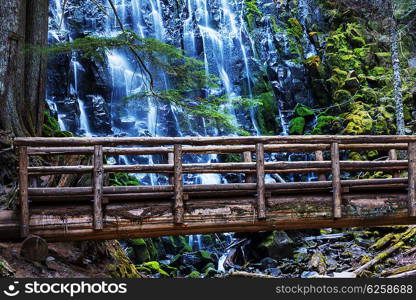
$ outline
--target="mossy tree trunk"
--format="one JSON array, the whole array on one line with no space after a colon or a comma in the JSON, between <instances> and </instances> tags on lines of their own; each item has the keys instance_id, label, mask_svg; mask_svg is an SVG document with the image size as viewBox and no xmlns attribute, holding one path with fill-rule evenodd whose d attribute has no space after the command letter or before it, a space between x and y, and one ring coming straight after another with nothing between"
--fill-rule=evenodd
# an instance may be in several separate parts
<instances>
[{"instance_id":1,"label":"mossy tree trunk","mask_svg":"<svg viewBox=\"0 0 416 300\"><path fill-rule=\"evenodd\" d=\"M43 112L45 105L46 59L43 55L33 52L25 52L26 45L33 45L43 47L47 45L48 18L48 0L9 0L3 2L0 6L0 118L0 130L10 131L12 135L20 136L33 135L39 135L43 121Z\"/></svg>"},{"instance_id":2,"label":"mossy tree trunk","mask_svg":"<svg viewBox=\"0 0 416 300\"><path fill-rule=\"evenodd\" d=\"M398 25L395 17L394 8L394 4L392 0L387 0L387 4L389 16L390 34L390 40L392 59L393 75L394 97L396 113L396 117L397 135L405 135L405 125L403 107L402 87L401 78L400 53L399 55L399 38Z\"/></svg>"}]
</instances>

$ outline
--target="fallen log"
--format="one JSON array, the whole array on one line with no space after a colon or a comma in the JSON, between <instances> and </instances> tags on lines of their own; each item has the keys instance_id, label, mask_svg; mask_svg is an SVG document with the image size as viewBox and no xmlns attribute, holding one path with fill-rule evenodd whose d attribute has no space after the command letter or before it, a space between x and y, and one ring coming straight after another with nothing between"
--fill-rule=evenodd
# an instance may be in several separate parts
<instances>
[{"instance_id":1,"label":"fallen log","mask_svg":"<svg viewBox=\"0 0 416 300\"><path fill-rule=\"evenodd\" d=\"M278 277L270 275L257 273L252 273L241 271L237 271L233 272L230 272L223 276L224 277L236 277L253 278L270 279L274 279L278 278Z\"/></svg>"},{"instance_id":2,"label":"fallen log","mask_svg":"<svg viewBox=\"0 0 416 300\"><path fill-rule=\"evenodd\" d=\"M416 276L416 270L412 270L412 271L405 272L398 274L389 276L386 278L402 278Z\"/></svg>"},{"instance_id":3,"label":"fallen log","mask_svg":"<svg viewBox=\"0 0 416 300\"><path fill-rule=\"evenodd\" d=\"M386 250L380 253L375 257L354 271L354 273L358 276L362 274L365 271L369 269L379 262L385 259L404 246L406 241L415 235L416 235L416 228L415 226L411 226L410 228L403 233L399 235L400 236L395 239L395 244L390 247Z\"/></svg>"},{"instance_id":4,"label":"fallen log","mask_svg":"<svg viewBox=\"0 0 416 300\"><path fill-rule=\"evenodd\" d=\"M218 197L186 200L184 204L184 223L179 225L173 223L172 207L173 203L171 196L165 199L128 202L124 201L106 204L103 210L103 229L98 232L93 229L92 204L76 203L69 205L30 205L30 233L55 241L95 239L110 239L140 237L154 237L167 235L190 234L199 234L217 232L240 232L285 229L300 229L330 227L336 228L347 227L407 224L412 224L416 221L407 214L407 192L392 192L382 194L368 193L351 193L342 195L342 218L336 220L332 219L332 194L282 194L266 198L266 220L252 220L255 213L255 196L229 197ZM19 217L16 211L0 211L0 239L18 239Z\"/></svg>"}]
</instances>

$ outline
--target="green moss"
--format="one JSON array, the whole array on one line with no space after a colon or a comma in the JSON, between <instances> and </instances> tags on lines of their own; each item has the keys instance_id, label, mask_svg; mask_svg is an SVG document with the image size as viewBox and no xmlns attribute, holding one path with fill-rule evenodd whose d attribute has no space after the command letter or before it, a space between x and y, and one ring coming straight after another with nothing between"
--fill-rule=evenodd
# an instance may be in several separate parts
<instances>
[{"instance_id":1,"label":"green moss","mask_svg":"<svg viewBox=\"0 0 416 300\"><path fill-rule=\"evenodd\" d=\"M193 271L189 274L186 276L189 278L200 278L201 276L201 275L198 271L194 270L196 271Z\"/></svg>"},{"instance_id":2,"label":"green moss","mask_svg":"<svg viewBox=\"0 0 416 300\"><path fill-rule=\"evenodd\" d=\"M112 278L139 278L144 277L139 274L135 266L131 262L119 244L117 242L117 247L111 248L108 249L115 261L114 264L110 264L107 268L108 272Z\"/></svg>"},{"instance_id":3,"label":"green moss","mask_svg":"<svg viewBox=\"0 0 416 300\"><path fill-rule=\"evenodd\" d=\"M347 125L344 130L344 134L349 134L356 135L372 133L371 132L373 124L373 121L367 111L361 111L359 112L355 112L357 113L347 115L346 120L348 122Z\"/></svg>"},{"instance_id":4,"label":"green moss","mask_svg":"<svg viewBox=\"0 0 416 300\"><path fill-rule=\"evenodd\" d=\"M278 130L278 125L276 121L276 115L278 111L276 101L273 92L265 92L256 97L256 99L260 104L257 113L257 121L263 135L271 135L275 134Z\"/></svg>"},{"instance_id":5,"label":"green moss","mask_svg":"<svg viewBox=\"0 0 416 300\"><path fill-rule=\"evenodd\" d=\"M305 117L303 118L314 116L315 114L315 112L310 108L306 106L301 104L297 104L294 110L295 111L295 115L299 117Z\"/></svg>"},{"instance_id":6,"label":"green moss","mask_svg":"<svg viewBox=\"0 0 416 300\"><path fill-rule=\"evenodd\" d=\"M296 135L301 135L304 133L305 125L306 123L304 118L302 117L296 117L290 121L289 126L289 132L291 135L298 134Z\"/></svg>"},{"instance_id":7,"label":"green moss","mask_svg":"<svg viewBox=\"0 0 416 300\"><path fill-rule=\"evenodd\" d=\"M318 135L329 134L335 134L339 132L342 127L341 123L341 119L339 117L326 115L321 115L317 117L317 122L314 128L311 133L312 134Z\"/></svg>"},{"instance_id":8,"label":"green moss","mask_svg":"<svg viewBox=\"0 0 416 300\"><path fill-rule=\"evenodd\" d=\"M294 18L289 18L288 21L288 33L294 36L295 38L300 39L303 37L303 29L298 19Z\"/></svg>"},{"instance_id":9,"label":"green moss","mask_svg":"<svg viewBox=\"0 0 416 300\"><path fill-rule=\"evenodd\" d=\"M257 1L245 1L245 15L249 30L253 30L255 27L257 18L261 18L263 15L263 14L259 9L257 5Z\"/></svg>"},{"instance_id":10,"label":"green moss","mask_svg":"<svg viewBox=\"0 0 416 300\"><path fill-rule=\"evenodd\" d=\"M138 267L143 267L150 270L152 273L153 274L159 274L164 277L170 277L170 276L166 271L162 269L158 261L151 261L149 262L144 263Z\"/></svg>"},{"instance_id":11,"label":"green moss","mask_svg":"<svg viewBox=\"0 0 416 300\"><path fill-rule=\"evenodd\" d=\"M42 136L47 137L71 137L73 136L71 132L67 131L61 131L58 121L50 115L48 111L44 111L44 122L42 126Z\"/></svg>"},{"instance_id":12,"label":"green moss","mask_svg":"<svg viewBox=\"0 0 416 300\"><path fill-rule=\"evenodd\" d=\"M15 272L6 261L2 260L0 260L0 278L4 278L13 277L15 276Z\"/></svg>"},{"instance_id":13,"label":"green moss","mask_svg":"<svg viewBox=\"0 0 416 300\"><path fill-rule=\"evenodd\" d=\"M339 103L341 103L350 100L352 97L352 95L350 91L342 89L338 89L334 94L334 100Z\"/></svg>"}]
</instances>

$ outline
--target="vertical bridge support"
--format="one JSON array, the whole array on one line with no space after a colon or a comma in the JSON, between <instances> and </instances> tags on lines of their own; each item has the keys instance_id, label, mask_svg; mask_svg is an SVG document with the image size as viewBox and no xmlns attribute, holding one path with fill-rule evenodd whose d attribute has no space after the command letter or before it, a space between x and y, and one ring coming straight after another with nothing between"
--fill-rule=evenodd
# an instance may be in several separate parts
<instances>
[{"instance_id":1,"label":"vertical bridge support","mask_svg":"<svg viewBox=\"0 0 416 300\"><path fill-rule=\"evenodd\" d=\"M102 205L103 199L102 201L103 195L103 179L104 175L103 160L103 145L94 145L94 156L93 160L94 160L93 176L94 206L94 230L103 230L103 212Z\"/></svg>"},{"instance_id":2,"label":"vertical bridge support","mask_svg":"<svg viewBox=\"0 0 416 300\"><path fill-rule=\"evenodd\" d=\"M252 153L249 151L245 151L243 154L243 158L244 162L249 163L253 162L252 161ZM254 175L247 173L245 175L245 182L248 183L254 183L255 181Z\"/></svg>"},{"instance_id":3,"label":"vertical bridge support","mask_svg":"<svg viewBox=\"0 0 416 300\"><path fill-rule=\"evenodd\" d=\"M27 237L29 233L29 222L30 220L29 215L28 192L28 169L29 159L27 150L27 146L19 146L19 182L20 204L20 236L23 238Z\"/></svg>"},{"instance_id":4,"label":"vertical bridge support","mask_svg":"<svg viewBox=\"0 0 416 300\"><path fill-rule=\"evenodd\" d=\"M264 155L264 144L260 143L256 144L256 160L257 182L257 211L258 219L262 220L266 218L266 213L265 192L265 188Z\"/></svg>"},{"instance_id":5,"label":"vertical bridge support","mask_svg":"<svg viewBox=\"0 0 416 300\"><path fill-rule=\"evenodd\" d=\"M319 150L315 152L315 160L318 161L324 161L323 151ZM318 173L318 181L326 181L327 179L325 173Z\"/></svg>"},{"instance_id":6,"label":"vertical bridge support","mask_svg":"<svg viewBox=\"0 0 416 300\"><path fill-rule=\"evenodd\" d=\"M414 217L416 216L416 192L415 188L416 182L416 142L409 142L408 147L408 206L409 216Z\"/></svg>"},{"instance_id":7,"label":"vertical bridge support","mask_svg":"<svg viewBox=\"0 0 416 300\"><path fill-rule=\"evenodd\" d=\"M183 171L182 162L182 145L176 144L174 146L174 198L174 209L173 213L174 217L174 224L183 224L184 220L184 205L183 201L184 196L183 191L183 182L182 175Z\"/></svg>"},{"instance_id":8,"label":"vertical bridge support","mask_svg":"<svg viewBox=\"0 0 416 300\"><path fill-rule=\"evenodd\" d=\"M333 215L334 219L337 219L342 217L341 205L341 187L340 174L339 143L335 142L331 144L331 155L332 173L332 177L333 199Z\"/></svg>"}]
</instances>

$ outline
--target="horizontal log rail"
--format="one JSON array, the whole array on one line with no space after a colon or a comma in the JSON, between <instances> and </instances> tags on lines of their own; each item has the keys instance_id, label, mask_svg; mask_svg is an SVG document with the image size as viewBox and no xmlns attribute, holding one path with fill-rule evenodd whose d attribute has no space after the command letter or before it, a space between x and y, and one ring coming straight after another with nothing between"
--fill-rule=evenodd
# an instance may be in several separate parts
<instances>
[{"instance_id":1,"label":"horizontal log rail","mask_svg":"<svg viewBox=\"0 0 416 300\"><path fill-rule=\"evenodd\" d=\"M18 230L21 237L34 233L56 240L74 239L117 238L125 236L150 236L231 230L240 231L280 228L289 217L289 228L306 228L326 226L358 226L366 224L392 224L396 218L398 224L416 223L416 182L415 178L416 158L416 136L263 136L259 137L207 137L63 138L16 138L14 142L19 151L19 169L20 195L18 219L9 213L3 220L0 212L0 239L5 230ZM164 185L120 186L105 186L106 175L115 173L166 174L168 183ZM91 187L72 186L39 187L36 183L39 176L78 176L91 174ZM30 165L31 156L50 156L54 155L71 156L92 156L91 165ZM241 174L242 182L217 184L186 184L183 177L189 174ZM124 165L107 163L107 158L120 156L153 156L158 163ZM230 162L188 163L188 157L208 154L239 154ZM364 151L378 150L385 159L381 160L356 161L348 160L348 154L352 151ZM381 171L392 178L368 178L374 171ZM292 153L305 153L306 159L293 161L289 159ZM399 159L396 150L407 154ZM353 198L366 192L363 199ZM293 175L303 179L291 181ZM271 183L269 178L278 178L277 182ZM320 210L319 204L329 208ZM62 225L66 228L62 237ZM305 178L315 178L311 182Z\"/></svg>"}]
</instances>

